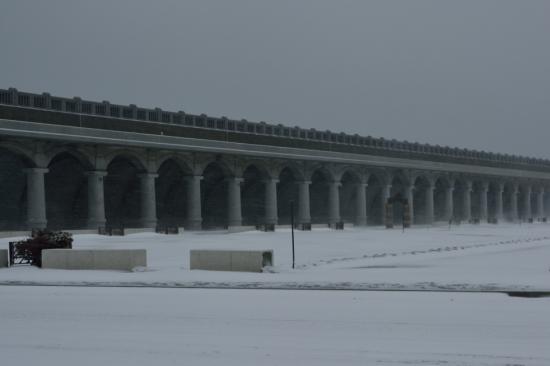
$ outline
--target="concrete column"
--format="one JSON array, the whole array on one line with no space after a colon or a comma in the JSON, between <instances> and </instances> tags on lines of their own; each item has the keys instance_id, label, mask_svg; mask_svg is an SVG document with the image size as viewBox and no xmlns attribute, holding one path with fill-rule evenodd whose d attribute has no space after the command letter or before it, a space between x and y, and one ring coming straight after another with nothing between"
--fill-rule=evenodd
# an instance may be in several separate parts
<instances>
[{"instance_id":1,"label":"concrete column","mask_svg":"<svg viewBox=\"0 0 550 366\"><path fill-rule=\"evenodd\" d=\"M480 221L487 221L488 217L488 196L487 198L489 185L487 182L483 182L482 185L480 193Z\"/></svg>"},{"instance_id":2,"label":"concrete column","mask_svg":"<svg viewBox=\"0 0 550 366\"><path fill-rule=\"evenodd\" d=\"M329 195L328 199L329 213L329 224L335 224L341 221L340 210L340 191L341 181L333 181L329 183Z\"/></svg>"},{"instance_id":3,"label":"concrete column","mask_svg":"<svg viewBox=\"0 0 550 366\"><path fill-rule=\"evenodd\" d=\"M434 193L435 187L434 185L430 183L426 188L426 199L425 206L426 204L425 219L425 223L429 225L433 224L434 220Z\"/></svg>"},{"instance_id":4,"label":"concrete column","mask_svg":"<svg viewBox=\"0 0 550 366\"><path fill-rule=\"evenodd\" d=\"M367 220L366 197L366 189L369 185L365 183L360 183L356 185L356 213L355 226L367 226Z\"/></svg>"},{"instance_id":5,"label":"concrete column","mask_svg":"<svg viewBox=\"0 0 550 366\"><path fill-rule=\"evenodd\" d=\"M468 222L471 218L471 200L472 182L466 182L466 186L464 187L463 198L463 220Z\"/></svg>"},{"instance_id":6,"label":"concrete column","mask_svg":"<svg viewBox=\"0 0 550 366\"><path fill-rule=\"evenodd\" d=\"M156 201L155 180L158 176L158 174L152 173L147 173L139 175L141 186L141 223L142 227L148 228L152 228L156 227L157 223L156 206Z\"/></svg>"},{"instance_id":7,"label":"concrete column","mask_svg":"<svg viewBox=\"0 0 550 366\"><path fill-rule=\"evenodd\" d=\"M228 226L233 227L238 226L242 226L241 194L241 183L245 180L242 178L233 177L227 179L228 185Z\"/></svg>"},{"instance_id":8,"label":"concrete column","mask_svg":"<svg viewBox=\"0 0 550 366\"><path fill-rule=\"evenodd\" d=\"M382 211L381 209L382 215L382 223L385 224L386 222L385 218L386 216L386 205L387 201L391 196L391 184L387 184L383 186L382 187Z\"/></svg>"},{"instance_id":9,"label":"concrete column","mask_svg":"<svg viewBox=\"0 0 550 366\"><path fill-rule=\"evenodd\" d=\"M97 229L100 227L104 227L106 223L104 197L104 178L108 173L105 171L90 171L86 173L88 185L88 210L87 227L90 229Z\"/></svg>"},{"instance_id":10,"label":"concrete column","mask_svg":"<svg viewBox=\"0 0 550 366\"><path fill-rule=\"evenodd\" d=\"M298 182L299 188L299 199L298 208L297 223L302 224L306 224L311 223L310 208L310 200L309 187L312 181L302 181Z\"/></svg>"},{"instance_id":11,"label":"concrete column","mask_svg":"<svg viewBox=\"0 0 550 366\"><path fill-rule=\"evenodd\" d=\"M453 196L454 188L452 187L447 187L445 193L445 221L448 221L453 219L453 214L454 210L453 203Z\"/></svg>"},{"instance_id":12,"label":"concrete column","mask_svg":"<svg viewBox=\"0 0 550 366\"><path fill-rule=\"evenodd\" d=\"M531 200L532 187L527 185L526 190L524 196L524 220L527 220L532 217Z\"/></svg>"},{"instance_id":13,"label":"concrete column","mask_svg":"<svg viewBox=\"0 0 550 366\"><path fill-rule=\"evenodd\" d=\"M496 211L495 216L498 221L499 221L503 220L504 216L503 211L503 199L504 185L503 183L499 183L497 188L496 195Z\"/></svg>"},{"instance_id":14,"label":"concrete column","mask_svg":"<svg viewBox=\"0 0 550 366\"><path fill-rule=\"evenodd\" d=\"M277 191L277 184L280 180L273 178L265 180L265 224L272 224L276 225L278 222Z\"/></svg>"},{"instance_id":15,"label":"concrete column","mask_svg":"<svg viewBox=\"0 0 550 366\"><path fill-rule=\"evenodd\" d=\"M47 224L45 191L44 176L49 170L46 168L32 168L24 170L27 176L27 227L30 229L37 228L41 229L45 228Z\"/></svg>"},{"instance_id":16,"label":"concrete column","mask_svg":"<svg viewBox=\"0 0 550 366\"><path fill-rule=\"evenodd\" d=\"M545 191L543 187L541 187L539 191L537 193L537 216L538 218L542 218L545 217L544 200L544 195Z\"/></svg>"},{"instance_id":17,"label":"concrete column","mask_svg":"<svg viewBox=\"0 0 550 366\"><path fill-rule=\"evenodd\" d=\"M518 198L519 192L518 185L514 185L513 189L510 196L511 216L513 222L518 221L519 217L518 206Z\"/></svg>"},{"instance_id":18,"label":"concrete column","mask_svg":"<svg viewBox=\"0 0 550 366\"><path fill-rule=\"evenodd\" d=\"M200 175L186 176L185 179L187 184L186 195L186 210L187 216L186 214L185 230L200 230L202 227L202 219L201 196L201 180L204 178Z\"/></svg>"},{"instance_id":19,"label":"concrete column","mask_svg":"<svg viewBox=\"0 0 550 366\"><path fill-rule=\"evenodd\" d=\"M410 221L411 225L414 224L414 205L413 207L414 199L414 191L415 187L414 185L410 185L406 187L405 188L405 195L408 202L409 208L409 213Z\"/></svg>"}]
</instances>

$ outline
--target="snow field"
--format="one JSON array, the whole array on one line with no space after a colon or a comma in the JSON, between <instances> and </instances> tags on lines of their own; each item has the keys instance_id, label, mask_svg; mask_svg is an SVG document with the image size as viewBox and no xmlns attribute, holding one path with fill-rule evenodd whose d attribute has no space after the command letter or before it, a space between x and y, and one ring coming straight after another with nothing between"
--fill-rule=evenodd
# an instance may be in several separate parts
<instances>
[{"instance_id":1,"label":"snow field","mask_svg":"<svg viewBox=\"0 0 550 366\"><path fill-rule=\"evenodd\" d=\"M321 365L535 365L546 366L550 364L550 299L519 299L500 294L471 294L387 292L235 290L123 288L17 287L0 286L0 348L3 360L8 365L28 365L38 362L44 366L81 365Z\"/></svg>"},{"instance_id":2,"label":"snow field","mask_svg":"<svg viewBox=\"0 0 550 366\"><path fill-rule=\"evenodd\" d=\"M296 232L296 249L297 269L291 270L290 231L283 229L274 233L252 232L229 234L221 232L186 232L181 235L167 235L148 233L130 235L123 237L110 237L95 235L75 235L74 248L147 248L148 268L133 272L44 270L28 267L0 268L0 283L18 283L27 282L45 284L67 283L194 286L198 285L222 287L237 285L244 287L314 287L323 286L342 288L440 289L511 289L550 290L550 225L534 224L530 225L464 225L450 229L446 226L425 228L415 228L405 231L374 228L337 231L318 229L311 232ZM273 249L275 265L268 273L257 274L251 273L189 271L189 249ZM10 239L0 239L0 247L6 247Z\"/></svg>"}]
</instances>

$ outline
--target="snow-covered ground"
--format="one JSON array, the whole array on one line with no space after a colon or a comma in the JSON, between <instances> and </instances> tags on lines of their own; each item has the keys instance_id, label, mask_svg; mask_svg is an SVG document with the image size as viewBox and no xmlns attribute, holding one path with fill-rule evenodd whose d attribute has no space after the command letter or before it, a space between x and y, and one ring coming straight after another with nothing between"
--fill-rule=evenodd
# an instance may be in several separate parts
<instances>
[{"instance_id":1,"label":"snow-covered ground","mask_svg":"<svg viewBox=\"0 0 550 366\"><path fill-rule=\"evenodd\" d=\"M223 365L227 366L260 365L356 365L533 366L550 366L550 299L521 299L499 294L321 291L179 289L134 288L37 287L0 286L0 352L3 365L81 366L114 365Z\"/></svg>"},{"instance_id":2,"label":"snow-covered ground","mask_svg":"<svg viewBox=\"0 0 550 366\"><path fill-rule=\"evenodd\" d=\"M24 266L0 270L0 283L75 283L194 286L198 285L222 287L236 285L243 287L312 287L324 286L341 288L486 289L515 289L550 290L550 224L527 225L466 225L449 228L445 226L425 228L415 228L405 231L374 228L337 231L318 229L311 232L296 232L296 270L291 268L290 230L279 230L273 233L249 232L229 234L222 232L187 232L180 235L165 235L150 233L135 234L122 237L110 237L94 235L75 235L74 248L147 248L148 269L132 272L46 270ZM241 249L274 249L275 266L270 273L245 273L189 271L189 250L194 248ZM11 239L0 239L0 248L6 247Z\"/></svg>"},{"instance_id":3,"label":"snow-covered ground","mask_svg":"<svg viewBox=\"0 0 550 366\"><path fill-rule=\"evenodd\" d=\"M116 237L76 235L74 248L146 248L148 253L148 268L132 272L47 270L24 266L0 270L0 285L0 365L153 365L345 365L550 366L550 298L531 299L513 298L497 293L257 290L241 289L17 286L22 283L169 286L373 289L422 289L497 290L515 289L550 290L550 225L516 225L413 228L404 232L379 228L296 232L297 269L291 269L290 233L287 229L272 233L248 232L235 234L198 232L172 236L148 233ZM266 248L275 250L275 267L265 273L245 273L189 271L189 250L194 248L252 249ZM5 248L11 239L0 239L0 248Z\"/></svg>"}]
</instances>

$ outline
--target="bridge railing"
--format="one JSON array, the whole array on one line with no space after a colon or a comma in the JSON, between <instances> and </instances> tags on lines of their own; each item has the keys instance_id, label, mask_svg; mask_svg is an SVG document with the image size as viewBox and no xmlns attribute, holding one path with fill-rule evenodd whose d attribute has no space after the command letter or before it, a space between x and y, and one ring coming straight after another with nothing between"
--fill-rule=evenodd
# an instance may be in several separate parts
<instances>
[{"instance_id":1,"label":"bridge railing","mask_svg":"<svg viewBox=\"0 0 550 366\"><path fill-rule=\"evenodd\" d=\"M159 108L152 109L139 107L135 105L122 105L112 104L108 101L98 102L84 100L78 97L68 98L52 96L48 93L38 94L21 92L14 88L0 89L0 104L43 109L72 113L84 114L159 123L178 124L188 127L229 131L248 134L269 135L283 138L319 141L329 143L362 146L377 150L409 152L422 155L441 156L471 160L481 160L502 163L516 164L529 166L550 167L550 160L512 155L426 144L405 141L391 140L369 136L363 136L312 129L306 129L262 122L252 122L245 120L235 120L224 117L218 118L208 116L204 114L199 115L187 114L183 111L175 112L165 111Z\"/></svg>"}]
</instances>

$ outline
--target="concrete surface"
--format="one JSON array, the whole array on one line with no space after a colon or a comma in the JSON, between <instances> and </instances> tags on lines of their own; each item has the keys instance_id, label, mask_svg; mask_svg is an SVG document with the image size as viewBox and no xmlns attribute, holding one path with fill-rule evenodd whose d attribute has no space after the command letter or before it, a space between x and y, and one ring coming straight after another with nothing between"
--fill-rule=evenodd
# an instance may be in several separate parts
<instances>
[{"instance_id":1,"label":"concrete surface","mask_svg":"<svg viewBox=\"0 0 550 366\"><path fill-rule=\"evenodd\" d=\"M42 268L70 269L93 270L131 270L136 267L144 267L147 265L145 249L129 249L107 250L92 250L70 249L50 249L42 251Z\"/></svg>"},{"instance_id":2,"label":"concrete surface","mask_svg":"<svg viewBox=\"0 0 550 366\"><path fill-rule=\"evenodd\" d=\"M261 251L247 250L190 250L190 269L225 271L261 272L264 267L273 265L273 250L267 250Z\"/></svg>"}]
</instances>

